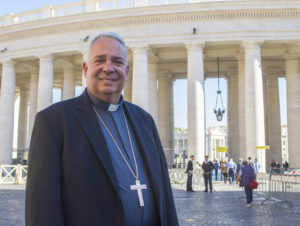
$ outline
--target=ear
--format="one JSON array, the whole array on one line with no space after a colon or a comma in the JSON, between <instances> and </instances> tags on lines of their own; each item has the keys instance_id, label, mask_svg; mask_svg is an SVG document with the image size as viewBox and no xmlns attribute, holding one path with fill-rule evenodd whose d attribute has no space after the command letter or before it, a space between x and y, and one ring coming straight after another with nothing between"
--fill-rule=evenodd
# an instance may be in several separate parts
<instances>
[{"instance_id":1,"label":"ear","mask_svg":"<svg viewBox=\"0 0 300 226\"><path fill-rule=\"evenodd\" d=\"M83 70L85 79L87 79L87 73L88 67L86 62L83 62Z\"/></svg>"}]
</instances>

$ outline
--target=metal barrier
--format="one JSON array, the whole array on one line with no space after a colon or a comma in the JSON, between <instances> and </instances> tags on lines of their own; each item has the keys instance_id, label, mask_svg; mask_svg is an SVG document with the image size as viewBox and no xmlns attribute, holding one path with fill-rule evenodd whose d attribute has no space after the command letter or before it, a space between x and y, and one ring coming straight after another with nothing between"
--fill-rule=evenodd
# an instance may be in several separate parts
<instances>
[{"instance_id":1,"label":"metal barrier","mask_svg":"<svg viewBox=\"0 0 300 226\"><path fill-rule=\"evenodd\" d=\"M27 165L24 165L19 164L15 165L0 165L0 184L17 184L17 185L21 184L25 184L27 179Z\"/></svg>"},{"instance_id":2,"label":"metal barrier","mask_svg":"<svg viewBox=\"0 0 300 226\"><path fill-rule=\"evenodd\" d=\"M287 204L292 207L296 203L300 204L300 175L284 174L271 174L259 173L256 178L259 184L258 189L255 191L257 195L264 197L264 199L261 204L263 204L268 201L273 201L279 204Z\"/></svg>"},{"instance_id":3,"label":"metal barrier","mask_svg":"<svg viewBox=\"0 0 300 226\"><path fill-rule=\"evenodd\" d=\"M171 184L175 184L184 186L187 182L187 174L184 172L187 170L183 169L179 169L173 168L175 169L169 169L169 175L171 183ZM200 169L197 169L193 170L193 178L192 183L194 188L200 187L204 183L203 180L203 171Z\"/></svg>"},{"instance_id":4,"label":"metal barrier","mask_svg":"<svg viewBox=\"0 0 300 226\"><path fill-rule=\"evenodd\" d=\"M287 174L300 175L300 169L296 168L267 168L266 172L268 173L275 174Z\"/></svg>"}]
</instances>

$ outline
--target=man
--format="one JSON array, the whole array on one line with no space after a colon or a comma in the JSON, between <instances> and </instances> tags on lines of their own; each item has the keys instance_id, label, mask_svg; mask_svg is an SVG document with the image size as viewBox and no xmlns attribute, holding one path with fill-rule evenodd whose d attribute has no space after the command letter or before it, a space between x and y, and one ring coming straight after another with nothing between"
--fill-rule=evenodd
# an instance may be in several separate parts
<instances>
[{"instance_id":1,"label":"man","mask_svg":"<svg viewBox=\"0 0 300 226\"><path fill-rule=\"evenodd\" d=\"M219 166L217 161L215 159L214 164L215 178L216 182L218 179L218 170Z\"/></svg>"},{"instance_id":2,"label":"man","mask_svg":"<svg viewBox=\"0 0 300 226\"><path fill-rule=\"evenodd\" d=\"M240 156L239 161L237 164L236 175L239 175L239 173L242 167L243 158L241 157Z\"/></svg>"},{"instance_id":3,"label":"man","mask_svg":"<svg viewBox=\"0 0 300 226\"><path fill-rule=\"evenodd\" d=\"M249 155L248 160L248 164L252 166L253 168L254 166L254 162L253 162L251 157Z\"/></svg>"},{"instance_id":4,"label":"man","mask_svg":"<svg viewBox=\"0 0 300 226\"><path fill-rule=\"evenodd\" d=\"M210 187L210 192L212 192L212 171L214 168L214 166L212 162L208 160L208 156L205 156L205 160L202 165L204 179L205 181L205 188L204 192L208 192L208 182Z\"/></svg>"},{"instance_id":5,"label":"man","mask_svg":"<svg viewBox=\"0 0 300 226\"><path fill-rule=\"evenodd\" d=\"M255 158L254 163L255 174L256 173L258 173L260 169L260 164L257 160L257 158Z\"/></svg>"},{"instance_id":6,"label":"man","mask_svg":"<svg viewBox=\"0 0 300 226\"><path fill-rule=\"evenodd\" d=\"M83 65L84 74L87 82L87 89L80 97L55 104L37 114L35 121L30 148L28 176L26 194L26 226L78 226L87 225L92 226L147 225L178 225L177 217L164 154L154 121L151 116L139 107L122 100L121 92L128 77L129 67L127 61L127 51L123 39L115 33L104 33L94 38L89 47L88 59Z\"/></svg>"},{"instance_id":7,"label":"man","mask_svg":"<svg viewBox=\"0 0 300 226\"><path fill-rule=\"evenodd\" d=\"M192 188L192 183L193 169L193 165L194 157L192 154L190 157L190 161L189 159L186 171L187 176L188 174L187 181L187 191L190 192L194 192L194 190Z\"/></svg>"},{"instance_id":8,"label":"man","mask_svg":"<svg viewBox=\"0 0 300 226\"><path fill-rule=\"evenodd\" d=\"M231 160L227 163L228 169L228 174L230 185L234 180L234 172L235 172L237 167L235 163L234 161L233 163L233 159L229 159Z\"/></svg>"}]
</instances>

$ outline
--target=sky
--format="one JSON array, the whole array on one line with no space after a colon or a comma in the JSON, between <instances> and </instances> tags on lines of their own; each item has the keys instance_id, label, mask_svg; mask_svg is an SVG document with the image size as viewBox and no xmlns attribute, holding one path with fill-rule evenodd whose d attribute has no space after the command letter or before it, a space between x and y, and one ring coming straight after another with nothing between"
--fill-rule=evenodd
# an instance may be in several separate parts
<instances>
[{"instance_id":1,"label":"sky","mask_svg":"<svg viewBox=\"0 0 300 226\"><path fill-rule=\"evenodd\" d=\"M78 2L81 0L0 0L0 17L1 17L10 13L16 13L36 9L44 6L64 4L72 2ZM176 80L174 83L174 121L175 127L187 128L187 82L186 78L181 80ZM221 122L217 121L213 112L213 108L215 107L217 92L217 79L207 79L205 82L205 94L206 116L206 127L217 126L225 126L227 123L227 110ZM279 79L279 83L281 120L281 124L283 125L287 124L286 115L286 96L285 79ZM227 88L225 79L220 79L220 88L222 91L222 97L225 108L227 103ZM60 91L55 90L54 93L54 102L58 101L60 97ZM77 95L81 89L77 87Z\"/></svg>"},{"instance_id":2,"label":"sky","mask_svg":"<svg viewBox=\"0 0 300 226\"><path fill-rule=\"evenodd\" d=\"M78 2L81 0L0 0L0 17L2 17L4 15L12 13L18 13L20 12L27 11L40 8L46 6L53 5L57 5L69 3L74 2Z\"/></svg>"}]
</instances>

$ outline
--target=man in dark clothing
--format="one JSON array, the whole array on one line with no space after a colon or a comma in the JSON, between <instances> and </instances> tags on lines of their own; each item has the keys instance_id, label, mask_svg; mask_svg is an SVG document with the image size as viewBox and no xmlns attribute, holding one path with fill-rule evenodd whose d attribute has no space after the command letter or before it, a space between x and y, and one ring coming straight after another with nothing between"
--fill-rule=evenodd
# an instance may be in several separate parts
<instances>
[{"instance_id":1,"label":"man in dark clothing","mask_svg":"<svg viewBox=\"0 0 300 226\"><path fill-rule=\"evenodd\" d=\"M203 172L205 183L205 188L204 192L208 192L208 183L209 181L210 191L211 193L212 191L212 171L214 168L214 166L212 162L210 161L208 161L208 156L205 156L205 160L202 165L202 168L204 172Z\"/></svg>"},{"instance_id":2,"label":"man in dark clothing","mask_svg":"<svg viewBox=\"0 0 300 226\"><path fill-rule=\"evenodd\" d=\"M246 162L248 161L243 161L242 166L236 181L237 184L239 180L240 181L240 185L244 188L246 196L247 203L247 207L251 207L252 205L253 197L253 193L252 188L249 188L249 185L251 181L255 180L255 169L251 165Z\"/></svg>"},{"instance_id":3,"label":"man in dark clothing","mask_svg":"<svg viewBox=\"0 0 300 226\"><path fill-rule=\"evenodd\" d=\"M194 190L192 188L192 184L193 168L193 164L194 156L192 155L191 154L186 171L187 175L188 175L187 182L187 191L190 192L194 192Z\"/></svg>"},{"instance_id":4,"label":"man in dark clothing","mask_svg":"<svg viewBox=\"0 0 300 226\"><path fill-rule=\"evenodd\" d=\"M275 173L276 164L274 160L273 160L270 165L271 169L271 173Z\"/></svg>"},{"instance_id":5,"label":"man in dark clothing","mask_svg":"<svg viewBox=\"0 0 300 226\"><path fill-rule=\"evenodd\" d=\"M119 35L109 32L97 35L90 44L86 60L83 64L83 70L87 83L87 87L83 94L79 97L57 103L37 113L33 130L29 153L28 174L26 188L26 226L108 226L145 225L179 226L164 153L154 121L152 116L139 107L123 100L122 91L129 75L129 65L127 59L127 49L124 41Z\"/></svg>"}]
</instances>

